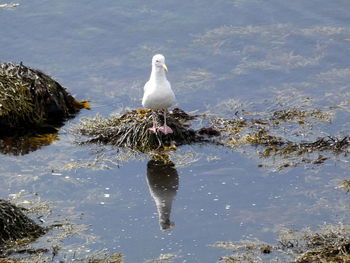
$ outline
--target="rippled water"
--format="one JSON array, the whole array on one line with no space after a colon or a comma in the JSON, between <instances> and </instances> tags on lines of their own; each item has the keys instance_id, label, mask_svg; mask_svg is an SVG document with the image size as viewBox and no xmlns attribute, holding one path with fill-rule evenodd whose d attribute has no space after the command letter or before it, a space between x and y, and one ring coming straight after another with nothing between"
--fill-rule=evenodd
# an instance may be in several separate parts
<instances>
[{"instance_id":1,"label":"rippled water","mask_svg":"<svg viewBox=\"0 0 350 263\"><path fill-rule=\"evenodd\" d=\"M182 1L56 1L19 1L19 7L0 10L0 60L18 62L37 68L51 75L79 99L90 99L92 110L83 111L60 130L58 141L23 156L0 155L0 197L5 198L22 190L27 193L37 193L42 201L49 201L54 217L61 218L69 217L75 223L89 225L86 236L69 238L63 241L59 257L69 259L86 256L97 250L106 249L108 253L123 253L126 262L143 262L167 253L177 255L173 262L214 262L230 252L211 247L217 241L233 241L255 237L273 243L281 227L300 228L308 225L313 228L326 221L349 223L348 196L338 188L340 179L347 179L349 168L348 159L341 156L332 157L322 165L305 165L279 170L272 165L264 168L257 165L267 161L258 158L253 147L233 149L207 145L185 146L169 157L175 162L176 171L172 167L173 180L162 182L164 187L172 190L163 195L154 188L162 172L151 166L147 169L148 157L136 158L126 162L110 163L117 150L101 146L78 146L68 129L81 118L101 114L105 116L131 108L141 108L142 86L149 76L151 56L158 52L165 54L169 70L168 77L177 96L177 106L187 111L207 112L226 117L232 116L236 108L254 112L270 112L277 109L305 105L323 109L343 103L336 111L333 122L305 128L305 135L347 135L349 130L348 117L349 108L344 102L349 102L350 52L349 1L260 1L256 0ZM175 224L169 231L161 231L156 204L162 198L173 203L170 218ZM93 164L98 156L104 156L104 163Z\"/></svg>"}]
</instances>

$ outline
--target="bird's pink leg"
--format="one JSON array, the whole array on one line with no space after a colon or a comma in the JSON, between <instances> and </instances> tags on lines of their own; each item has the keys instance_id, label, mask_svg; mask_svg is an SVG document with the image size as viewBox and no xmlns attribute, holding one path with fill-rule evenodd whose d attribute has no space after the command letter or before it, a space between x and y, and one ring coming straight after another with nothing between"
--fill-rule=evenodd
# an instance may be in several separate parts
<instances>
[{"instance_id":1,"label":"bird's pink leg","mask_svg":"<svg viewBox=\"0 0 350 263\"><path fill-rule=\"evenodd\" d=\"M170 134L174 132L173 131L168 125L167 127L166 120L166 109L164 109L164 125L158 128L158 130L165 134L166 136L166 134Z\"/></svg>"},{"instance_id":2,"label":"bird's pink leg","mask_svg":"<svg viewBox=\"0 0 350 263\"><path fill-rule=\"evenodd\" d=\"M154 132L155 133L156 133L158 129L157 124L156 116L153 110L152 111L153 126L154 127L149 128L149 130Z\"/></svg>"}]
</instances>

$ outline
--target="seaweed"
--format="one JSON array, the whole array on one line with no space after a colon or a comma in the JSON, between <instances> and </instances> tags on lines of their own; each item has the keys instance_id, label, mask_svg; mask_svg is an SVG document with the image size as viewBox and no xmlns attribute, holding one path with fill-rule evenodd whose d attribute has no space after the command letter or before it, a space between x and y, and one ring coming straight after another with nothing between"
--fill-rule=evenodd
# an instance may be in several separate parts
<instances>
[{"instance_id":1,"label":"seaweed","mask_svg":"<svg viewBox=\"0 0 350 263\"><path fill-rule=\"evenodd\" d=\"M329 112L317 109L301 110L294 108L273 111L269 114L265 113L255 113L259 117L248 118L236 117L232 119L228 118L211 118L211 123L213 128L221 133L220 142L224 145L235 149L246 146L253 146L257 151L259 158L267 160L270 158L274 161L293 158L295 162L288 162L280 164L279 169L298 165L304 163L309 163L317 165L323 164L330 157L320 153L322 152L335 155L347 155L350 145L350 136L337 136L333 135L323 136L313 136L312 129L314 122L318 123L323 122L330 122L333 115ZM305 137L305 126L310 127L310 132ZM314 158L308 158L304 155L309 155L315 153ZM294 126L293 135L289 130Z\"/></svg>"},{"instance_id":2,"label":"seaweed","mask_svg":"<svg viewBox=\"0 0 350 263\"><path fill-rule=\"evenodd\" d=\"M345 179L341 181L341 186L338 188L340 188L348 193L350 190L350 181L349 179Z\"/></svg>"},{"instance_id":3,"label":"seaweed","mask_svg":"<svg viewBox=\"0 0 350 263\"><path fill-rule=\"evenodd\" d=\"M314 231L309 228L305 228L299 231L288 229L282 230L278 239L276 245L267 244L258 240L243 240L239 242L217 242L213 247L225 248L233 251L233 254L221 257L220 262L230 263L237 262L254 262L258 263L265 262L283 262L306 263L315 263L322 262L333 263L350 262L350 227L342 224L324 224Z\"/></svg>"},{"instance_id":4,"label":"seaweed","mask_svg":"<svg viewBox=\"0 0 350 263\"><path fill-rule=\"evenodd\" d=\"M0 135L16 133L20 131L37 128L55 127L62 124L64 120L71 117L81 109L90 107L86 101L76 101L67 91L67 90L49 76L38 70L30 68L22 64L2 63L0 65Z\"/></svg>"},{"instance_id":5,"label":"seaweed","mask_svg":"<svg viewBox=\"0 0 350 263\"><path fill-rule=\"evenodd\" d=\"M165 135L159 132L154 133L149 130L152 124L152 115L150 110L145 110L141 109L128 112L120 116L112 117L108 119L98 116L91 118L82 119L78 126L73 128L73 132L79 135L90 137L89 139L79 142L84 144L89 143L97 143L110 144L119 147L124 147L142 152L147 152L158 149L164 149L169 147L199 142L209 142L208 137L215 136L219 134L210 130L201 129L199 132L186 127L185 122L196 117L192 116L179 109L175 109L167 115L167 123L173 130L172 134ZM162 113L157 111L157 118L160 123L163 119Z\"/></svg>"},{"instance_id":6,"label":"seaweed","mask_svg":"<svg viewBox=\"0 0 350 263\"><path fill-rule=\"evenodd\" d=\"M92 255L83 259L74 259L74 262L78 262L95 263L122 263L123 261L123 255L119 253L115 253L117 254L113 254L107 255L109 254L97 255Z\"/></svg>"},{"instance_id":7,"label":"seaweed","mask_svg":"<svg viewBox=\"0 0 350 263\"><path fill-rule=\"evenodd\" d=\"M330 121L330 116L319 109L308 110L302 110L294 108L289 109L279 110L273 112L271 119L276 120L290 121L296 119L298 119L300 124L303 124L303 121L299 119L309 118L310 117L316 118L319 120L325 121L326 122Z\"/></svg>"},{"instance_id":8,"label":"seaweed","mask_svg":"<svg viewBox=\"0 0 350 263\"><path fill-rule=\"evenodd\" d=\"M34 240L45 233L46 229L42 227L37 224L23 213L22 209L16 206L5 200L0 199L0 257L4 252L4 251L18 242L20 242L19 240L25 239L29 242Z\"/></svg>"},{"instance_id":9,"label":"seaweed","mask_svg":"<svg viewBox=\"0 0 350 263\"><path fill-rule=\"evenodd\" d=\"M58 129L63 125L65 120L74 117L77 112L83 108L89 109L89 103L86 101L77 101L67 91L67 90L49 76L38 70L30 68L22 64L0 63L0 152L7 154L22 155L36 150L45 145L52 143L57 137Z\"/></svg>"},{"instance_id":10,"label":"seaweed","mask_svg":"<svg viewBox=\"0 0 350 263\"><path fill-rule=\"evenodd\" d=\"M130 111L122 115L105 118L98 115L96 117L82 119L78 125L71 130L78 136L78 144L102 143L146 153L155 150L159 151L171 149L176 150L176 146L195 143L211 143L234 149L250 146L254 147L260 159L268 160L270 157L273 161L293 158L293 162L289 161L280 164L278 169L282 169L308 163L316 165L320 165L330 158L323 153L346 156L350 146L350 136L338 136L330 135L322 137L311 136L305 137L305 126L312 129L311 123L330 122L332 114L318 109L299 110L294 107L290 109L278 110L269 113L256 113L257 117L249 118L240 117L236 115L232 118L224 118L203 114L191 115L178 108L167 114L169 126L174 130L173 134L165 135L159 132L155 134L148 129L152 124L151 111L142 109ZM301 127L295 129L292 137L288 131L291 125ZM158 122L162 122L163 116L161 112L157 112ZM197 129L190 128L193 120L197 123ZM312 158L304 156L314 153ZM207 125L199 128L198 123L202 125Z\"/></svg>"},{"instance_id":11,"label":"seaweed","mask_svg":"<svg viewBox=\"0 0 350 263\"><path fill-rule=\"evenodd\" d=\"M342 224L333 225L331 224L326 224L319 227L316 231L312 231L310 228L306 228L299 231L286 230L282 233L279 239L280 249L291 251L295 258L295 263L305 263L328 262L349 262L350 258L350 227Z\"/></svg>"}]
</instances>

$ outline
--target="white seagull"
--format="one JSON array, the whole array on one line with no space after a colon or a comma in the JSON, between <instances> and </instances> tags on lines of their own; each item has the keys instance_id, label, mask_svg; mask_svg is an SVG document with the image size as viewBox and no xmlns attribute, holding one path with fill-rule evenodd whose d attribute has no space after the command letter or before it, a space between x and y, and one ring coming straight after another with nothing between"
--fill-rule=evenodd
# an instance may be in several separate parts
<instances>
[{"instance_id":1,"label":"white seagull","mask_svg":"<svg viewBox=\"0 0 350 263\"><path fill-rule=\"evenodd\" d=\"M173 133L172 129L166 124L166 114L167 108L171 107L175 102L175 96L170 84L166 77L165 71L169 71L165 63L165 57L160 54L155 54L152 59L152 69L149 81L145 84L144 89L144 93L142 101L143 108L144 107L152 110L153 126L150 130L156 133L158 130L165 134ZM164 113L164 125L160 127L157 126L157 122L156 117L154 110L162 109Z\"/></svg>"}]
</instances>

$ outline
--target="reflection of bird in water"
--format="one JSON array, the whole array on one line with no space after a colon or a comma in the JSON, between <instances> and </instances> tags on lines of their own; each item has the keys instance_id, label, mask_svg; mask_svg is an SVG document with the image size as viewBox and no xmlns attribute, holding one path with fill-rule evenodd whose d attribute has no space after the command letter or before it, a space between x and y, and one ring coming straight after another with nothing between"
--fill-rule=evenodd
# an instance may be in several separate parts
<instances>
[{"instance_id":1,"label":"reflection of bird in water","mask_svg":"<svg viewBox=\"0 0 350 263\"><path fill-rule=\"evenodd\" d=\"M166 77L165 72L168 70L165 64L165 59L163 55L159 54L152 57L152 69L149 81L145 84L144 89L144 93L142 103L143 106L147 108L152 110L153 126L150 130L154 132L160 131L165 134L173 133L172 129L166 124L166 113L167 109L174 104L175 100L175 96L170 84ZM159 127L157 126L156 115L154 111L154 110L158 109L163 109L164 113L164 122L163 126Z\"/></svg>"},{"instance_id":2,"label":"reflection of bird in water","mask_svg":"<svg viewBox=\"0 0 350 263\"><path fill-rule=\"evenodd\" d=\"M173 199L175 198L178 189L179 179L177 171L175 168L173 163L169 161L154 160L150 160L147 165L147 178L150 192L156 204L158 212L160 227L163 231L171 228L175 224L170 221L170 217Z\"/></svg>"}]
</instances>

